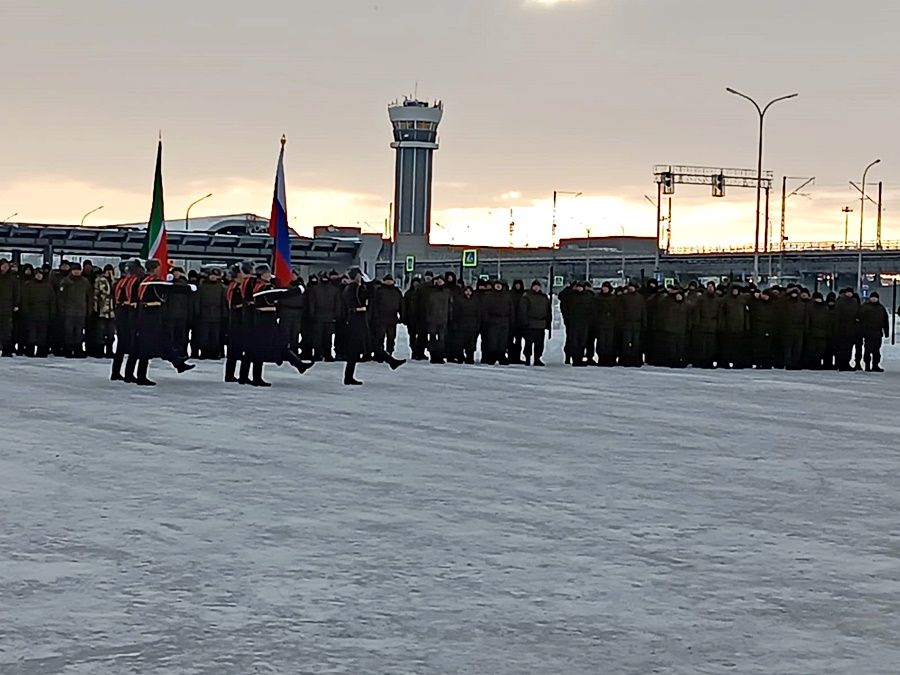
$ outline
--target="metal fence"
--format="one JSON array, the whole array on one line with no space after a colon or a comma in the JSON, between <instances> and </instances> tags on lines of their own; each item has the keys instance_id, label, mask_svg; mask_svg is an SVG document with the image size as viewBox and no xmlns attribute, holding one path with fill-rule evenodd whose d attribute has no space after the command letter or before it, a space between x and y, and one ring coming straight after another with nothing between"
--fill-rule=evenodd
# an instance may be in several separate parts
<instances>
[{"instance_id":1,"label":"metal fence","mask_svg":"<svg viewBox=\"0 0 900 675\"><path fill-rule=\"evenodd\" d=\"M785 242L784 246L771 247L768 251L759 250L761 255L777 254L782 252L830 252L834 251L855 252L860 250L859 243L846 243L842 241L828 241L824 242ZM698 246L676 247L670 248L668 254L673 255L740 253L752 254L754 250L753 244L734 246L716 246L702 247ZM872 242L864 242L862 247L864 251L874 252L883 250L894 251L900 250L900 240Z\"/></svg>"}]
</instances>

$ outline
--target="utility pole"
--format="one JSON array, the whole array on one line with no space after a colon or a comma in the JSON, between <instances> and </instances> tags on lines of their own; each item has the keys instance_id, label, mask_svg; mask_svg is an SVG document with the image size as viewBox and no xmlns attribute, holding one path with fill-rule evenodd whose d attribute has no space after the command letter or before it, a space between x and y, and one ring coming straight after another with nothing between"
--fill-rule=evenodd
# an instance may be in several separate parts
<instances>
[{"instance_id":1,"label":"utility pole","mask_svg":"<svg viewBox=\"0 0 900 675\"><path fill-rule=\"evenodd\" d=\"M553 190L552 209L551 241L551 247L555 252L556 246L557 222L557 210L558 190Z\"/></svg>"},{"instance_id":2,"label":"utility pole","mask_svg":"<svg viewBox=\"0 0 900 675\"><path fill-rule=\"evenodd\" d=\"M551 308L554 291L553 286L556 257L556 253L558 248L557 239L557 207L558 197L562 195L572 196L574 198L580 197L583 193L581 192L563 191L553 190L552 213L551 241L552 257L549 272L549 281Z\"/></svg>"},{"instance_id":3,"label":"utility pole","mask_svg":"<svg viewBox=\"0 0 900 675\"><path fill-rule=\"evenodd\" d=\"M388 219L390 224L391 232L391 247L390 272L391 276L394 276L397 250L397 230L393 215L393 202L389 202L389 208ZM404 266L403 281L402 286L406 286L406 267Z\"/></svg>"},{"instance_id":4,"label":"utility pole","mask_svg":"<svg viewBox=\"0 0 900 675\"><path fill-rule=\"evenodd\" d=\"M655 246L655 260L654 273L659 272L660 268L660 252L661 219L662 218L661 211L662 183L658 181L658 191L656 203L657 209L656 235ZM671 197L669 201L671 216Z\"/></svg>"},{"instance_id":5,"label":"utility pole","mask_svg":"<svg viewBox=\"0 0 900 675\"><path fill-rule=\"evenodd\" d=\"M767 277L772 277L772 255L770 249L769 207L770 199L770 190L771 186L769 182L765 189L765 205L764 250L768 255L768 270Z\"/></svg>"},{"instance_id":6,"label":"utility pole","mask_svg":"<svg viewBox=\"0 0 900 675\"><path fill-rule=\"evenodd\" d=\"M786 210L787 200L794 195L799 194L801 190L815 181L815 177L808 178L783 176L782 187L781 213L780 244L780 256L779 273L783 276L784 264L784 255L785 243L788 239L786 232ZM788 180L802 180L806 181L790 193L786 193L787 183Z\"/></svg>"},{"instance_id":7,"label":"utility pole","mask_svg":"<svg viewBox=\"0 0 900 675\"><path fill-rule=\"evenodd\" d=\"M662 182L657 180L657 197L655 201L649 196L645 194L644 198L654 206L656 211L656 237L654 255L654 273L658 273L660 268L660 249L661 245L660 241L662 232L661 224L663 220L661 199L662 197ZM669 197L669 221L671 221L672 199ZM665 248L668 254L668 243Z\"/></svg>"},{"instance_id":8,"label":"utility pole","mask_svg":"<svg viewBox=\"0 0 900 675\"><path fill-rule=\"evenodd\" d=\"M590 276L591 250L592 244L591 238L592 228L587 226L586 231L588 240L587 245L586 269L585 280L590 281Z\"/></svg>"},{"instance_id":9,"label":"utility pole","mask_svg":"<svg viewBox=\"0 0 900 675\"><path fill-rule=\"evenodd\" d=\"M667 255L670 250L671 245L672 231L672 199L670 196L668 199L668 211L666 241L665 251Z\"/></svg>"},{"instance_id":10,"label":"utility pole","mask_svg":"<svg viewBox=\"0 0 900 675\"><path fill-rule=\"evenodd\" d=\"M844 206L842 211L845 215L844 240L844 245L848 246L849 243L848 239L849 233L849 214L853 212L853 209L848 206Z\"/></svg>"},{"instance_id":11,"label":"utility pole","mask_svg":"<svg viewBox=\"0 0 900 675\"><path fill-rule=\"evenodd\" d=\"M878 186L877 224L876 246L877 250L882 250L882 217L883 203L882 199L883 185L883 181L879 181Z\"/></svg>"}]
</instances>

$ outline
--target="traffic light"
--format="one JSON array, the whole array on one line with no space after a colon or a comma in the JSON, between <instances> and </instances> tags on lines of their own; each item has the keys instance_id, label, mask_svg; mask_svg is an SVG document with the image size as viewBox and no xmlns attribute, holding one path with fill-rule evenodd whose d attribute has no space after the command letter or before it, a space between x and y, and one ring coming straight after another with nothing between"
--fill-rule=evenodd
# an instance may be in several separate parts
<instances>
[{"instance_id":1,"label":"traffic light","mask_svg":"<svg viewBox=\"0 0 900 675\"><path fill-rule=\"evenodd\" d=\"M724 174L720 173L721 174L714 175L712 181L712 197L724 197L725 193L725 179Z\"/></svg>"},{"instance_id":2,"label":"traffic light","mask_svg":"<svg viewBox=\"0 0 900 675\"><path fill-rule=\"evenodd\" d=\"M662 191L664 195L670 195L674 194L675 189L674 176L671 172L666 172L661 174L660 181L662 185Z\"/></svg>"}]
</instances>

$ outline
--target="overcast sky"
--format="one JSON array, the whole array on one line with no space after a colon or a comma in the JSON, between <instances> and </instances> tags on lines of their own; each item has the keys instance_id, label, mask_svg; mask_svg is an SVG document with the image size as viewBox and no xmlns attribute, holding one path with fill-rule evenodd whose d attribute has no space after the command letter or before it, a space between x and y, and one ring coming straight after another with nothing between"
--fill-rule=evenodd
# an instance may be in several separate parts
<instances>
[{"instance_id":1,"label":"overcast sky","mask_svg":"<svg viewBox=\"0 0 900 675\"><path fill-rule=\"evenodd\" d=\"M885 237L900 239L900 40L900 3L890 0L559 0L267 0L227 3L220 0L44 2L5 0L1 3L3 81L0 134L0 219L15 211L19 221L76 222L89 208L105 205L90 223L145 221L149 212L156 134L163 131L167 216L179 217L193 197L215 193L192 213L268 212L279 136L288 134L286 167L291 225L303 232L318 224L352 225L362 221L380 230L392 195L393 165L386 105L407 93L444 101L446 108L435 166L436 239L506 242L510 207L517 225L516 244L549 241L549 197L554 189L584 192L560 206L560 235L578 235L589 225L595 234L652 233L655 215L642 194L654 195L651 171L656 162L755 168L757 119L750 104L724 91L728 85L762 99L798 91L801 97L775 106L767 117L765 165L779 175L816 176L816 188L790 202L791 239L842 239L844 204L859 208L847 180L858 181L869 160L883 158L868 180L886 183ZM724 200L712 200L705 188L679 188L674 207L674 244L752 241L753 192L732 189ZM780 198L773 194L773 221L778 228Z\"/></svg>"}]
</instances>

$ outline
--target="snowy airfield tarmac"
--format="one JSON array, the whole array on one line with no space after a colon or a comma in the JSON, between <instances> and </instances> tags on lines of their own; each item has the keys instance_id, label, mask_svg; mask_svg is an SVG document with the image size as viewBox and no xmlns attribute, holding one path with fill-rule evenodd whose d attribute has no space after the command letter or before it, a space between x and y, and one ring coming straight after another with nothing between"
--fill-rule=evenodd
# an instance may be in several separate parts
<instances>
[{"instance_id":1,"label":"snowy airfield tarmac","mask_svg":"<svg viewBox=\"0 0 900 675\"><path fill-rule=\"evenodd\" d=\"M155 390L109 383L107 363L4 359L0 364L0 674L238 673L635 673L898 673L900 664L900 352L887 352L885 375L814 373L575 369L560 367L557 341L547 369L408 365L396 373L369 363L358 369L365 388L342 387L339 363L320 365L301 378L290 368L266 368L271 390L220 384L221 365L206 363L180 378L168 366L154 365Z\"/></svg>"}]
</instances>

